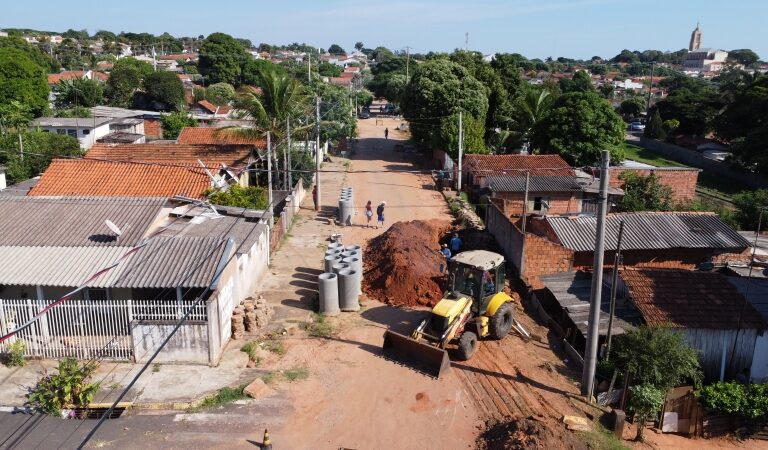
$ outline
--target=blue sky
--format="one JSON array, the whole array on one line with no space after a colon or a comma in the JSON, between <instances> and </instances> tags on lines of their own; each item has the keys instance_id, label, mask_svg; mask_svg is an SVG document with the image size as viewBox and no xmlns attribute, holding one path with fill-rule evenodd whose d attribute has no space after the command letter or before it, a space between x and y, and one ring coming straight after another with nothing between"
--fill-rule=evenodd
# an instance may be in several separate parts
<instances>
[{"instance_id":1,"label":"blue sky","mask_svg":"<svg viewBox=\"0 0 768 450\"><path fill-rule=\"evenodd\" d=\"M638 0L423 0L359 1L343 0L292 0L288 1L230 0L209 1L143 0L105 1L101 0L31 1L8 0L1 6L0 27L28 28L63 31L69 28L80 29L161 33L166 31L178 36L208 34L219 31L260 42L277 43L303 42L325 48L334 42L349 50L358 40L370 47L383 45L394 50L409 46L421 52L432 50L447 51L464 46L465 33L469 33L469 48L487 53L518 52L530 57L562 56L587 59L594 55L612 57L624 48L674 50L687 47L691 31L699 20L703 31L703 46L727 49L752 48L764 59L768 59L768 37L765 32L765 22L768 17L768 1L762 0Z\"/></svg>"}]
</instances>

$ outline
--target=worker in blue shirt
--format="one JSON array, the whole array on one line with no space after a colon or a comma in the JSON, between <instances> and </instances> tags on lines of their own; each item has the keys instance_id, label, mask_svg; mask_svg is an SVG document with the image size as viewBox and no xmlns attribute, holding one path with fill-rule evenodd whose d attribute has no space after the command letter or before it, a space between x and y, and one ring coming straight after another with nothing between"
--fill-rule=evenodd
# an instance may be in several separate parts
<instances>
[{"instance_id":1,"label":"worker in blue shirt","mask_svg":"<svg viewBox=\"0 0 768 450\"><path fill-rule=\"evenodd\" d=\"M462 245L462 242L457 233L454 233L452 238L450 241L450 248L451 252L455 255L455 254L459 253L460 250Z\"/></svg>"},{"instance_id":2,"label":"worker in blue shirt","mask_svg":"<svg viewBox=\"0 0 768 450\"><path fill-rule=\"evenodd\" d=\"M445 260L446 261L441 261L440 268L440 273L443 273L447 265L447 261L449 261L452 256L451 251L446 244L442 244L442 249L438 252L440 253L444 256Z\"/></svg>"}]
</instances>

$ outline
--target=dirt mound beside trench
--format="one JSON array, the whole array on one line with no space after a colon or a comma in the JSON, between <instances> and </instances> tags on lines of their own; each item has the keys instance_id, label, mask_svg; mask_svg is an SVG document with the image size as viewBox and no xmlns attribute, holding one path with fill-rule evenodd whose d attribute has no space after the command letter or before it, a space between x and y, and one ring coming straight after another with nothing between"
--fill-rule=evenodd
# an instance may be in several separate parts
<instances>
[{"instance_id":1,"label":"dirt mound beside trench","mask_svg":"<svg viewBox=\"0 0 768 450\"><path fill-rule=\"evenodd\" d=\"M537 420L527 419L512 419L504 422L488 423L485 431L477 438L476 445L477 450L587 450L588 446L575 435L559 423L546 424Z\"/></svg>"},{"instance_id":2,"label":"dirt mound beside trench","mask_svg":"<svg viewBox=\"0 0 768 450\"><path fill-rule=\"evenodd\" d=\"M395 306L432 306L442 298L444 276L439 272L440 264L444 262L444 257L438 253L440 246L439 242L451 229L450 221L434 220L425 221L417 220L406 222L396 222L383 234L369 241L365 254L365 273L363 287L366 294L370 297Z\"/></svg>"}]
</instances>

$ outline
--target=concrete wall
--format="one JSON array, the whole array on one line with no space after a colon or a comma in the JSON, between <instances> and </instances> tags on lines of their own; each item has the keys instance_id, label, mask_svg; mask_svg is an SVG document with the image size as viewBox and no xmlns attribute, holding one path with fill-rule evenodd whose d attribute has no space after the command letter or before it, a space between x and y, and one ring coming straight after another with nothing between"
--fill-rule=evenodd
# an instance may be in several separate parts
<instances>
[{"instance_id":1,"label":"concrete wall","mask_svg":"<svg viewBox=\"0 0 768 450\"><path fill-rule=\"evenodd\" d=\"M678 202L686 203L695 199L696 195L696 186L700 169L692 168L684 168L662 168L652 169L630 168L616 168L611 170L609 184L613 187L623 188L624 182L618 179L623 172L630 172L645 177L653 174L658 177L660 184L671 187L673 194L673 201Z\"/></svg>"},{"instance_id":2,"label":"concrete wall","mask_svg":"<svg viewBox=\"0 0 768 450\"><path fill-rule=\"evenodd\" d=\"M154 362L193 363L207 364L209 360L208 326L204 323L188 322L181 326L158 355ZM175 322L148 322L134 322L131 326L131 337L134 349L135 358L138 363L146 362L163 341L168 337L176 325Z\"/></svg>"},{"instance_id":3,"label":"concrete wall","mask_svg":"<svg viewBox=\"0 0 768 450\"><path fill-rule=\"evenodd\" d=\"M749 172L736 169L724 163L709 159L704 157L702 153L682 147L641 136L639 142L630 141L629 144L638 144L642 147L648 150L674 160L679 161L687 165L706 170L720 176L741 182L755 188L764 188L768 187L768 179L762 176Z\"/></svg>"}]
</instances>

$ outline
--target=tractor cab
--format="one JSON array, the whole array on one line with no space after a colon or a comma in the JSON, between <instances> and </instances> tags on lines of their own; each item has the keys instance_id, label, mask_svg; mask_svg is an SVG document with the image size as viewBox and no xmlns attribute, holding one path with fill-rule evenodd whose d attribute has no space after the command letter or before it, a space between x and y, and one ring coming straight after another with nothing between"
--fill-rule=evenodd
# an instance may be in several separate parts
<instances>
[{"instance_id":1,"label":"tractor cab","mask_svg":"<svg viewBox=\"0 0 768 450\"><path fill-rule=\"evenodd\" d=\"M494 252L479 250L473 250L460 253L450 260L449 265L448 296L453 298L468 297L472 299L472 312L479 315L484 314L494 296L503 290L505 276L504 257Z\"/></svg>"}]
</instances>

